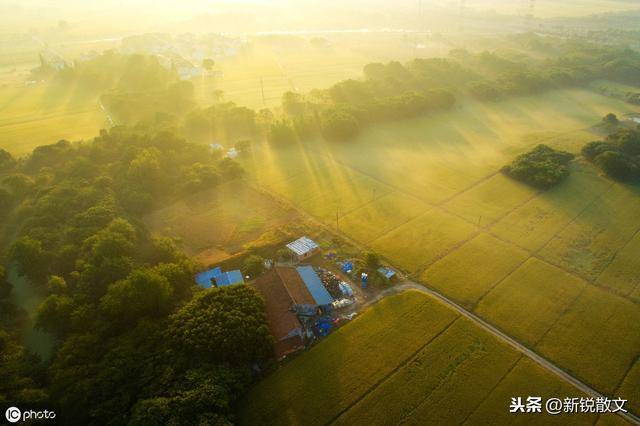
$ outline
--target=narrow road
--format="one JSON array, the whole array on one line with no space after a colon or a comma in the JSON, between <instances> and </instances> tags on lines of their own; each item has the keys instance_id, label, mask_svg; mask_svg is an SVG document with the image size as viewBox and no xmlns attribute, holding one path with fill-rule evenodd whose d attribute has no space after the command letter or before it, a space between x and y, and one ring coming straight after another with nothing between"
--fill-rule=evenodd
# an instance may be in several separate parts
<instances>
[{"instance_id":1,"label":"narrow road","mask_svg":"<svg viewBox=\"0 0 640 426\"><path fill-rule=\"evenodd\" d=\"M405 281L381 292L373 299L367 302L365 306L374 304L388 295L399 293L406 290L416 290L433 297L445 304L493 335L511 346L547 370L553 373L591 397L596 398L600 397L605 398L606 396L600 393L588 385L530 349L520 343L511 337L443 295L420 284L410 281ZM617 412L623 418L633 424L640 425L640 418L631 413Z\"/></svg>"}]
</instances>

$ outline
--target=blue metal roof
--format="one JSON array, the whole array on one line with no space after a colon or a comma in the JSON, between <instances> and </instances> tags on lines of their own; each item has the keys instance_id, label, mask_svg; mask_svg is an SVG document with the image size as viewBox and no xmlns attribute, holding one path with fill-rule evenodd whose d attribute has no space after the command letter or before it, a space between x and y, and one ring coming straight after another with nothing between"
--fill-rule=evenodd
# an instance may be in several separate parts
<instances>
[{"instance_id":1,"label":"blue metal roof","mask_svg":"<svg viewBox=\"0 0 640 426\"><path fill-rule=\"evenodd\" d=\"M312 266L298 266L296 269L316 303L316 304L320 306L332 304L333 299L314 270Z\"/></svg>"},{"instance_id":2,"label":"blue metal roof","mask_svg":"<svg viewBox=\"0 0 640 426\"><path fill-rule=\"evenodd\" d=\"M390 268L384 267L380 267L378 270L379 274L380 273L388 279L392 278L396 273L395 271Z\"/></svg>"},{"instance_id":3,"label":"blue metal roof","mask_svg":"<svg viewBox=\"0 0 640 426\"><path fill-rule=\"evenodd\" d=\"M197 274L195 278L195 282L200 286L204 288L210 288L212 285L212 279L214 279L222 273L220 266L215 268L211 269Z\"/></svg>"},{"instance_id":4,"label":"blue metal roof","mask_svg":"<svg viewBox=\"0 0 640 426\"><path fill-rule=\"evenodd\" d=\"M243 276L239 270L234 270L227 272L223 273L215 277L216 285L217 287L221 287L228 286L240 283L244 283Z\"/></svg>"}]
</instances>

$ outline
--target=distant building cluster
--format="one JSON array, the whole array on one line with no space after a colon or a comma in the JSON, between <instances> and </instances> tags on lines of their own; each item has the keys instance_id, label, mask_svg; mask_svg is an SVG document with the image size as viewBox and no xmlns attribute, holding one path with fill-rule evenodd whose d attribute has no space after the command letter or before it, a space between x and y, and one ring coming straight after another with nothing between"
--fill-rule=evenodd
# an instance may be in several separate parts
<instances>
[{"instance_id":1,"label":"distant building cluster","mask_svg":"<svg viewBox=\"0 0 640 426\"><path fill-rule=\"evenodd\" d=\"M125 54L147 54L156 55L165 67L175 69L181 79L188 79L201 76L206 71L202 64L205 59L217 60L236 57L247 43L243 39L227 37L217 34L198 35L190 34L173 35L156 33L132 36L124 38L121 43L120 51Z\"/></svg>"},{"instance_id":2,"label":"distant building cluster","mask_svg":"<svg viewBox=\"0 0 640 426\"><path fill-rule=\"evenodd\" d=\"M70 67L71 65L63 56L56 52L48 48L40 52L40 61L42 66L51 68L57 70L61 70Z\"/></svg>"}]
</instances>

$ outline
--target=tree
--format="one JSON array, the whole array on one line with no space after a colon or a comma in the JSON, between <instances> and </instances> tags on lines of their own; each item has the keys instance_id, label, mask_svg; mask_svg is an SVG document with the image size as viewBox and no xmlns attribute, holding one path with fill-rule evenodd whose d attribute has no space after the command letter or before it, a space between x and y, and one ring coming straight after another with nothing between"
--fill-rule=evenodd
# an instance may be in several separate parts
<instances>
[{"instance_id":1,"label":"tree","mask_svg":"<svg viewBox=\"0 0 640 426\"><path fill-rule=\"evenodd\" d=\"M241 176L244 172L241 165L236 161L230 158L223 158L219 164L219 168L220 172L224 179L228 180L232 180L237 178Z\"/></svg>"},{"instance_id":2,"label":"tree","mask_svg":"<svg viewBox=\"0 0 640 426\"><path fill-rule=\"evenodd\" d=\"M43 281L48 271L48 262L51 257L49 253L44 250L41 242L29 237L23 237L13 242L9 249L9 257L17 266L19 274L28 278L36 283Z\"/></svg>"},{"instance_id":3,"label":"tree","mask_svg":"<svg viewBox=\"0 0 640 426\"><path fill-rule=\"evenodd\" d=\"M343 109L333 108L323 112L321 119L321 131L325 139L333 141L344 141L355 137L359 132L359 123L356 117L351 113Z\"/></svg>"},{"instance_id":4,"label":"tree","mask_svg":"<svg viewBox=\"0 0 640 426\"><path fill-rule=\"evenodd\" d=\"M24 174L16 173L5 177L2 181L2 184L9 189L13 197L17 198L21 198L27 195L32 188L34 184L33 179Z\"/></svg>"},{"instance_id":5,"label":"tree","mask_svg":"<svg viewBox=\"0 0 640 426\"><path fill-rule=\"evenodd\" d=\"M639 175L639 168L631 162L622 154L618 152L607 151L595 157L594 162L602 168L609 176L622 181L628 181L638 177Z\"/></svg>"},{"instance_id":6,"label":"tree","mask_svg":"<svg viewBox=\"0 0 640 426\"><path fill-rule=\"evenodd\" d=\"M139 269L132 272L127 279L119 281L109 285L107 292L100 301L100 309L113 320L124 322L134 322L144 317L158 317L168 313L172 305L171 300L173 289L167 279L151 269Z\"/></svg>"},{"instance_id":7,"label":"tree","mask_svg":"<svg viewBox=\"0 0 640 426\"><path fill-rule=\"evenodd\" d=\"M288 91L283 94L282 99L282 106L284 111L287 115L294 116L299 116L305 112L305 105L303 96L301 94L289 91Z\"/></svg>"},{"instance_id":8,"label":"tree","mask_svg":"<svg viewBox=\"0 0 640 426\"><path fill-rule=\"evenodd\" d=\"M269 129L267 137L268 141L272 144L277 145L285 145L294 143L298 139L295 131L289 121L280 120L272 123Z\"/></svg>"},{"instance_id":9,"label":"tree","mask_svg":"<svg viewBox=\"0 0 640 426\"><path fill-rule=\"evenodd\" d=\"M3 266L0 266L0 301L1 301L8 298L11 293L12 289L12 286L7 279L5 270Z\"/></svg>"},{"instance_id":10,"label":"tree","mask_svg":"<svg viewBox=\"0 0 640 426\"><path fill-rule=\"evenodd\" d=\"M136 156L136 158L131 161L128 171L128 177L132 184L152 194L162 187L161 178L160 154L158 150L154 149L145 149Z\"/></svg>"},{"instance_id":11,"label":"tree","mask_svg":"<svg viewBox=\"0 0 640 426\"><path fill-rule=\"evenodd\" d=\"M64 337L70 330L70 318L74 308L70 297L53 294L44 299L38 308L36 316L36 326L41 329L54 335L59 338Z\"/></svg>"},{"instance_id":12,"label":"tree","mask_svg":"<svg viewBox=\"0 0 640 426\"><path fill-rule=\"evenodd\" d=\"M569 175L568 163L574 158L574 155L568 152L555 150L546 145L540 144L530 151L517 157L512 163L503 167L500 171L513 178L522 181L537 188L544 189L548 189L559 183Z\"/></svg>"},{"instance_id":13,"label":"tree","mask_svg":"<svg viewBox=\"0 0 640 426\"><path fill-rule=\"evenodd\" d=\"M205 58L204 60L203 58L202 64L203 68L209 72L212 70L215 64L215 62L213 59L209 58Z\"/></svg>"},{"instance_id":14,"label":"tree","mask_svg":"<svg viewBox=\"0 0 640 426\"><path fill-rule=\"evenodd\" d=\"M68 287L66 282L64 278L59 276L52 275L49 279L47 286L47 290L49 294L58 295L65 295L68 291Z\"/></svg>"},{"instance_id":15,"label":"tree","mask_svg":"<svg viewBox=\"0 0 640 426\"><path fill-rule=\"evenodd\" d=\"M612 113L608 113L608 114L604 116L602 120L603 122L604 123L608 125L615 126L619 124L619 121L616 115Z\"/></svg>"},{"instance_id":16,"label":"tree","mask_svg":"<svg viewBox=\"0 0 640 426\"><path fill-rule=\"evenodd\" d=\"M0 171L3 171L11 169L16 163L16 162L12 155L7 151L3 149L0 149Z\"/></svg>"},{"instance_id":17,"label":"tree","mask_svg":"<svg viewBox=\"0 0 640 426\"><path fill-rule=\"evenodd\" d=\"M239 365L268 359L272 354L272 339L266 321L263 301L254 289L247 285L235 285L204 291L197 295L176 313L170 317L168 336L173 346L198 359Z\"/></svg>"},{"instance_id":18,"label":"tree","mask_svg":"<svg viewBox=\"0 0 640 426\"><path fill-rule=\"evenodd\" d=\"M261 256L255 255L250 255L244 260L242 269L245 274L250 276L250 277L254 278L261 274L264 270L264 260Z\"/></svg>"}]
</instances>

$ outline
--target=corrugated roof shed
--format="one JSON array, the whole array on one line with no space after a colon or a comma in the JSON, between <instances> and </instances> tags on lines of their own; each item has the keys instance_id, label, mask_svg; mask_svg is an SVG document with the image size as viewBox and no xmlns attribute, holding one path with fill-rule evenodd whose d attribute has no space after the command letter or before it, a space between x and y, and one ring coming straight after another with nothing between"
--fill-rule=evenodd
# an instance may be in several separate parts
<instances>
[{"instance_id":1,"label":"corrugated roof shed","mask_svg":"<svg viewBox=\"0 0 640 426\"><path fill-rule=\"evenodd\" d=\"M293 251L296 255L301 256L319 248L318 244L309 238L305 236L300 238L288 244L287 243L287 248Z\"/></svg>"},{"instance_id":2,"label":"corrugated roof shed","mask_svg":"<svg viewBox=\"0 0 640 426\"><path fill-rule=\"evenodd\" d=\"M212 279L214 279L222 273L220 266L215 268L211 269L197 274L195 278L195 282L200 286L204 288L210 288L212 285Z\"/></svg>"},{"instance_id":3,"label":"corrugated roof shed","mask_svg":"<svg viewBox=\"0 0 640 426\"><path fill-rule=\"evenodd\" d=\"M379 274L380 273L388 279L392 278L396 273L393 269L385 267L380 267L378 270Z\"/></svg>"},{"instance_id":4,"label":"corrugated roof shed","mask_svg":"<svg viewBox=\"0 0 640 426\"><path fill-rule=\"evenodd\" d=\"M239 270L234 270L220 274L215 277L216 285L218 287L222 287L231 285L236 284L244 283L243 276Z\"/></svg>"},{"instance_id":5,"label":"corrugated roof shed","mask_svg":"<svg viewBox=\"0 0 640 426\"><path fill-rule=\"evenodd\" d=\"M282 281L288 292L294 304L301 305L308 305L315 306L316 304L315 300L308 290L298 271L292 267L276 267L276 272Z\"/></svg>"},{"instance_id":6,"label":"corrugated roof shed","mask_svg":"<svg viewBox=\"0 0 640 426\"><path fill-rule=\"evenodd\" d=\"M316 304L320 306L332 304L333 299L322 283L312 266L300 266L296 268L299 274L316 303Z\"/></svg>"},{"instance_id":7,"label":"corrugated roof shed","mask_svg":"<svg viewBox=\"0 0 640 426\"><path fill-rule=\"evenodd\" d=\"M292 298L288 291L281 277L275 270L268 271L257 279L254 284L263 297L265 302L265 308L270 329L275 341L275 351L278 359L297 349L303 346L302 338L295 332L301 332L302 326L296 314L291 310Z\"/></svg>"}]
</instances>

